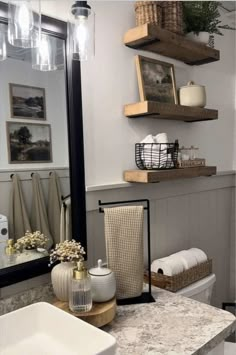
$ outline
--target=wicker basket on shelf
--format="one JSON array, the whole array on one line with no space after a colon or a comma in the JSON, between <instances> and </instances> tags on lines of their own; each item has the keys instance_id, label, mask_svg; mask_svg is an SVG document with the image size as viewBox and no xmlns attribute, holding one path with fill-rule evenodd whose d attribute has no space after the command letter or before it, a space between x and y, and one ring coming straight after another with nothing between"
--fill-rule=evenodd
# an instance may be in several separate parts
<instances>
[{"instance_id":1,"label":"wicker basket on shelf","mask_svg":"<svg viewBox=\"0 0 236 355\"><path fill-rule=\"evenodd\" d=\"M135 5L136 21L136 25L138 26L142 25L146 23L157 24L155 25L161 26L162 24L162 11L161 2L157 1L136 1Z\"/></svg>"},{"instance_id":2,"label":"wicker basket on shelf","mask_svg":"<svg viewBox=\"0 0 236 355\"><path fill-rule=\"evenodd\" d=\"M151 272L151 281L152 285L174 292L175 292L201 279L211 274L212 272L212 260L210 259L205 262L193 267L178 274L173 276L167 276L162 274ZM146 272L144 276L144 281L148 283L148 273Z\"/></svg>"},{"instance_id":3,"label":"wicker basket on shelf","mask_svg":"<svg viewBox=\"0 0 236 355\"><path fill-rule=\"evenodd\" d=\"M163 1L161 2L162 6L162 27L167 30L178 34L183 34L183 6L181 1Z\"/></svg>"}]
</instances>

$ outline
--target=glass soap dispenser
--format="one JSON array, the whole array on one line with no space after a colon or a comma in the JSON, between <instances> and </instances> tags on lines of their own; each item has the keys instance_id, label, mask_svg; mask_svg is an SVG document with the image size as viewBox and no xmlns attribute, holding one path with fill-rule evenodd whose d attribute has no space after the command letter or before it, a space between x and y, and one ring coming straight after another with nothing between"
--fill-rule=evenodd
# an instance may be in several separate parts
<instances>
[{"instance_id":1,"label":"glass soap dispenser","mask_svg":"<svg viewBox=\"0 0 236 355\"><path fill-rule=\"evenodd\" d=\"M69 307L72 312L87 312L91 310L92 306L91 282L91 279L89 274L87 270L84 265L83 261L79 261L77 264L77 268L73 269L73 275L72 277L69 298Z\"/></svg>"}]
</instances>

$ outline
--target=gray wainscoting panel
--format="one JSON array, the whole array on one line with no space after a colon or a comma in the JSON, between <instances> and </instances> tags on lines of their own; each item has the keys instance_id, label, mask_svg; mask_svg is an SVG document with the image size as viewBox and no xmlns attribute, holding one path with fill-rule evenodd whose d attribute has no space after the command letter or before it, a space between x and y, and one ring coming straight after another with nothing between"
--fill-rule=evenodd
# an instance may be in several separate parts
<instances>
[{"instance_id":1,"label":"gray wainscoting panel","mask_svg":"<svg viewBox=\"0 0 236 355\"><path fill-rule=\"evenodd\" d=\"M186 183L186 187L182 182L178 184L169 183L161 184L146 185L147 191L147 198L151 198L151 240L152 248L151 253L152 259L163 257L183 249L187 249L193 247L198 247L204 250L213 261L213 270L217 277L217 281L213 296L213 305L221 306L222 302L231 300L235 298L235 287L233 273L232 269L235 263L235 250L230 246L234 245L235 236L232 227L232 219L235 213L233 202L234 192L234 179L230 179L228 175L210 178L193 179L193 190L190 189L190 178ZM98 213L98 211L93 209L99 199L106 201L118 200L136 198L145 198L145 186L134 186L123 189L89 192L88 213L88 244L89 264L95 263L98 258L105 258L105 248L103 219L103 215Z\"/></svg>"}]
</instances>

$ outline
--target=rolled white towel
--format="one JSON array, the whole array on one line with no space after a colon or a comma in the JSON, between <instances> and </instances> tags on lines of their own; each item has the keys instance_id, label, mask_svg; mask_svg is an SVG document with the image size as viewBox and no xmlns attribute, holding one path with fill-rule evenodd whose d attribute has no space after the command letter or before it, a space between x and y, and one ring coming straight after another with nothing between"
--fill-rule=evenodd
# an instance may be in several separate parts
<instances>
[{"instance_id":1,"label":"rolled white towel","mask_svg":"<svg viewBox=\"0 0 236 355\"><path fill-rule=\"evenodd\" d=\"M146 136L140 143L155 143L154 137L150 134Z\"/></svg>"},{"instance_id":2,"label":"rolled white towel","mask_svg":"<svg viewBox=\"0 0 236 355\"><path fill-rule=\"evenodd\" d=\"M169 143L168 142L167 134L165 133L160 133L153 137L155 142L158 143L163 143L161 144L165 143Z\"/></svg>"},{"instance_id":3,"label":"rolled white towel","mask_svg":"<svg viewBox=\"0 0 236 355\"><path fill-rule=\"evenodd\" d=\"M173 257L169 256L164 258L154 260L151 265L151 271L156 273L160 273L165 275L168 276L172 276L180 273L184 271L184 265L181 260L176 258L171 258Z\"/></svg>"},{"instance_id":4,"label":"rolled white towel","mask_svg":"<svg viewBox=\"0 0 236 355\"><path fill-rule=\"evenodd\" d=\"M194 254L188 250L183 250L174 254L172 254L172 257L178 259L176 260L182 261L182 262L184 266L184 270L187 270L197 265L198 263L196 258Z\"/></svg>"},{"instance_id":5,"label":"rolled white towel","mask_svg":"<svg viewBox=\"0 0 236 355\"><path fill-rule=\"evenodd\" d=\"M197 263L200 264L205 262L209 259L208 258L205 252L202 250L198 248L192 248L188 250L195 256L196 260L197 258Z\"/></svg>"}]
</instances>

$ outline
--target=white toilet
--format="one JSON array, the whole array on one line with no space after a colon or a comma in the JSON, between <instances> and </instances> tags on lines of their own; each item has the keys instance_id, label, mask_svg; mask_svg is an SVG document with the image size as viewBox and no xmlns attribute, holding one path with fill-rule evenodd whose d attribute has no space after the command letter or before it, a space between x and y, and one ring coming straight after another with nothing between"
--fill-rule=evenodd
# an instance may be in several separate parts
<instances>
[{"instance_id":1,"label":"white toilet","mask_svg":"<svg viewBox=\"0 0 236 355\"><path fill-rule=\"evenodd\" d=\"M216 277L215 274L212 274L208 276L182 289L176 292L177 294L208 304L212 303L211 302L212 293L214 285L216 281ZM223 343L219 344L219 346L211 351L208 355L235 355L236 353L236 344L227 342L225 344Z\"/></svg>"},{"instance_id":2,"label":"white toilet","mask_svg":"<svg viewBox=\"0 0 236 355\"><path fill-rule=\"evenodd\" d=\"M176 293L181 295L198 301L203 303L210 304L211 302L212 293L214 285L216 281L216 277L215 274L212 274L208 276L184 288L176 292Z\"/></svg>"}]
</instances>

